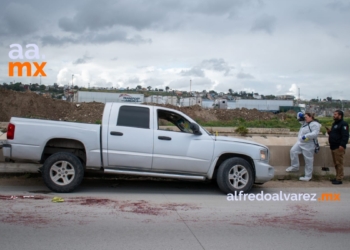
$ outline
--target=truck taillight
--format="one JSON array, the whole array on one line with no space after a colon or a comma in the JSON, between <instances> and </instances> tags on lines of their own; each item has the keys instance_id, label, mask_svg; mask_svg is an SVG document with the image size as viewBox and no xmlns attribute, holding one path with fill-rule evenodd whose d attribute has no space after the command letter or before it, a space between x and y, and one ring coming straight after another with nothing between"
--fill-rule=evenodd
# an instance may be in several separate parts
<instances>
[{"instance_id":1,"label":"truck taillight","mask_svg":"<svg viewBox=\"0 0 350 250\"><path fill-rule=\"evenodd\" d=\"M12 140L14 139L15 129L15 125L11 123L8 124L7 134L7 138L8 140Z\"/></svg>"}]
</instances>

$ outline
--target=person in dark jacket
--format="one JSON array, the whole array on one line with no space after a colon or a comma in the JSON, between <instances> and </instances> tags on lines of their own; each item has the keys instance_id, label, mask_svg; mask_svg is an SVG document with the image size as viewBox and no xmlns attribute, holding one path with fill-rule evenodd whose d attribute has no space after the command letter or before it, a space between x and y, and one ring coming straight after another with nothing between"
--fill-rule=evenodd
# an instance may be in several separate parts
<instances>
[{"instance_id":1,"label":"person in dark jacket","mask_svg":"<svg viewBox=\"0 0 350 250\"><path fill-rule=\"evenodd\" d=\"M349 127L348 123L343 120L344 113L340 110L335 110L333 117L334 121L331 129L326 127L329 138L329 143L336 172L336 178L330 181L334 184L341 184L344 176L343 169L343 163L345 152L346 146L348 142L349 138Z\"/></svg>"}]
</instances>

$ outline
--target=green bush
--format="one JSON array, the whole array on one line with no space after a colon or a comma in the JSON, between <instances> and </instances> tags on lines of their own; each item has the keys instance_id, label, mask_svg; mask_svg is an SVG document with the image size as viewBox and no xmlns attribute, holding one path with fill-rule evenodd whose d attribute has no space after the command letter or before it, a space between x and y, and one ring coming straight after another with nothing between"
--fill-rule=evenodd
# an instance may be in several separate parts
<instances>
[{"instance_id":1,"label":"green bush","mask_svg":"<svg viewBox=\"0 0 350 250\"><path fill-rule=\"evenodd\" d=\"M247 128L243 126L240 126L236 128L235 131L237 133L243 136L246 136L244 135L248 134L248 129Z\"/></svg>"}]
</instances>

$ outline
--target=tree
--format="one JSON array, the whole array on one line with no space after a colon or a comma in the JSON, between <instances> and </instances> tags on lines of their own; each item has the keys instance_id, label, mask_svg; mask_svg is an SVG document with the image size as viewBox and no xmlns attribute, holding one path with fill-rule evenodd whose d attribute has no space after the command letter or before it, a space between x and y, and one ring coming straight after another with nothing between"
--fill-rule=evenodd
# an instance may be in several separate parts
<instances>
[{"instance_id":1,"label":"tree","mask_svg":"<svg viewBox=\"0 0 350 250\"><path fill-rule=\"evenodd\" d=\"M35 91L35 90L39 89L39 84L35 83L30 85L30 89L31 91Z\"/></svg>"},{"instance_id":2,"label":"tree","mask_svg":"<svg viewBox=\"0 0 350 250\"><path fill-rule=\"evenodd\" d=\"M10 89L17 91L23 91L24 88L23 87L21 83L19 82L16 83L11 85L10 84Z\"/></svg>"},{"instance_id":3,"label":"tree","mask_svg":"<svg viewBox=\"0 0 350 250\"><path fill-rule=\"evenodd\" d=\"M8 84L4 82L2 86L0 86L1 87L4 89L8 89Z\"/></svg>"},{"instance_id":4,"label":"tree","mask_svg":"<svg viewBox=\"0 0 350 250\"><path fill-rule=\"evenodd\" d=\"M167 93L170 88L168 87L170 86L167 86L165 87L166 91Z\"/></svg>"},{"instance_id":5,"label":"tree","mask_svg":"<svg viewBox=\"0 0 350 250\"><path fill-rule=\"evenodd\" d=\"M267 95L263 97L266 99L270 99L271 100L275 99L275 96L273 95Z\"/></svg>"},{"instance_id":6,"label":"tree","mask_svg":"<svg viewBox=\"0 0 350 250\"><path fill-rule=\"evenodd\" d=\"M147 87L148 91L151 91L152 88L153 87L149 86Z\"/></svg>"},{"instance_id":7,"label":"tree","mask_svg":"<svg viewBox=\"0 0 350 250\"><path fill-rule=\"evenodd\" d=\"M44 91L46 88L46 86L42 84L43 85L39 85L41 86L39 87L41 91Z\"/></svg>"},{"instance_id":8,"label":"tree","mask_svg":"<svg viewBox=\"0 0 350 250\"><path fill-rule=\"evenodd\" d=\"M134 90L141 90L142 88L142 86L141 85L137 85L136 89Z\"/></svg>"},{"instance_id":9,"label":"tree","mask_svg":"<svg viewBox=\"0 0 350 250\"><path fill-rule=\"evenodd\" d=\"M230 89L228 90L231 95L232 95L233 91L234 90Z\"/></svg>"},{"instance_id":10,"label":"tree","mask_svg":"<svg viewBox=\"0 0 350 250\"><path fill-rule=\"evenodd\" d=\"M247 93L244 91L240 91L240 96L243 97L247 96Z\"/></svg>"}]
</instances>

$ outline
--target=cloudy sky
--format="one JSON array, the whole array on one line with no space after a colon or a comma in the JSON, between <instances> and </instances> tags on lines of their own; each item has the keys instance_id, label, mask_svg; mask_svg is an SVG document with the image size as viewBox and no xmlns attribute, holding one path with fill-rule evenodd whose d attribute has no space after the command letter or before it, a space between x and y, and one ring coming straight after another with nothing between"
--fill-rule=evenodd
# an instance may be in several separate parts
<instances>
[{"instance_id":1,"label":"cloudy sky","mask_svg":"<svg viewBox=\"0 0 350 250\"><path fill-rule=\"evenodd\" d=\"M1 0L0 19L0 82L39 83L41 77L9 77L8 63L14 61L47 62L44 70L47 76L41 78L42 84L71 84L73 75L74 85L82 86L123 87L133 88L140 84L144 87L161 88L168 86L172 89L189 90L192 79L192 90L214 90L219 92L240 91L278 95L287 94L298 95L298 88L302 99L333 97L338 99L350 99L350 0L154 0L102 0L98 1L76 0L45 1L41 0ZM27 43L38 45L40 56L45 55L45 59L9 59L10 44L21 44L25 56Z\"/></svg>"}]
</instances>

